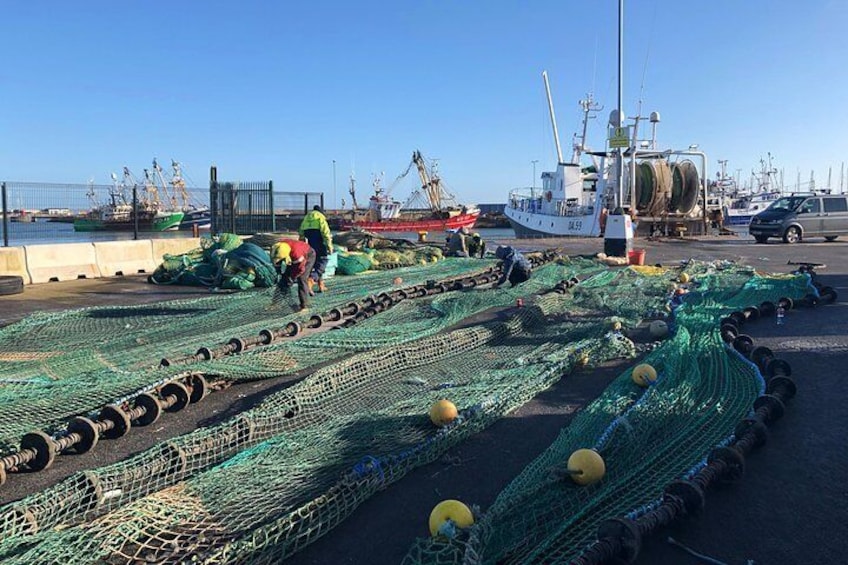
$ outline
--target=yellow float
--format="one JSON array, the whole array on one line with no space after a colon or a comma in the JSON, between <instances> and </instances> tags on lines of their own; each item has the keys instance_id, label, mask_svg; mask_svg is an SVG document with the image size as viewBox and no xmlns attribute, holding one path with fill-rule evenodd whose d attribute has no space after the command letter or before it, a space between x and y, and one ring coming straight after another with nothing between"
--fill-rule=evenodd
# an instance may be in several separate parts
<instances>
[{"instance_id":1,"label":"yellow float","mask_svg":"<svg viewBox=\"0 0 848 565\"><path fill-rule=\"evenodd\" d=\"M689 282L690 281L690 277L688 273L684 272L682 272L679 276L679 282L685 284Z\"/></svg>"},{"instance_id":2,"label":"yellow float","mask_svg":"<svg viewBox=\"0 0 848 565\"><path fill-rule=\"evenodd\" d=\"M657 377L656 371L650 364L642 363L633 368L631 376L633 382L642 387L646 387L650 384L656 381Z\"/></svg>"},{"instance_id":3,"label":"yellow float","mask_svg":"<svg viewBox=\"0 0 848 565\"><path fill-rule=\"evenodd\" d=\"M441 427L449 424L455 420L458 415L458 411L455 405L450 401L446 399L442 399L432 405L429 411L429 416L434 425Z\"/></svg>"},{"instance_id":4,"label":"yellow float","mask_svg":"<svg viewBox=\"0 0 848 565\"><path fill-rule=\"evenodd\" d=\"M592 449L584 449L577 449L569 458L567 464L567 469L569 474L574 482L583 486L592 484L601 480L605 474L605 462L599 453Z\"/></svg>"},{"instance_id":5,"label":"yellow float","mask_svg":"<svg viewBox=\"0 0 848 565\"><path fill-rule=\"evenodd\" d=\"M467 528L474 524L474 518L472 513L468 506L457 500L445 500L436 505L431 512L429 519L429 528L432 536L437 536L445 523L449 521L453 523L457 528Z\"/></svg>"}]
</instances>

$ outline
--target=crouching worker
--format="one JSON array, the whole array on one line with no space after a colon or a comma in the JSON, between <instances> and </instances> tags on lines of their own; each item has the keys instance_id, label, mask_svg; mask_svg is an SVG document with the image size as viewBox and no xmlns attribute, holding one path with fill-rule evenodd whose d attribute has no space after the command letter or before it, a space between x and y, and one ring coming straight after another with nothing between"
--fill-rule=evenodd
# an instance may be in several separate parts
<instances>
[{"instance_id":1,"label":"crouching worker","mask_svg":"<svg viewBox=\"0 0 848 565\"><path fill-rule=\"evenodd\" d=\"M467 244L468 254L471 257L475 257L484 258L486 250L486 245L484 241L481 237L479 233L474 233L471 237Z\"/></svg>"},{"instance_id":2,"label":"crouching worker","mask_svg":"<svg viewBox=\"0 0 848 565\"><path fill-rule=\"evenodd\" d=\"M271 252L271 257L280 275L277 285L281 292L289 293L292 284L297 283L300 311L308 309L308 297L312 295L312 291L308 283L308 279L316 260L316 253L307 242L292 240L282 240L273 245Z\"/></svg>"},{"instance_id":3,"label":"crouching worker","mask_svg":"<svg viewBox=\"0 0 848 565\"><path fill-rule=\"evenodd\" d=\"M497 288L505 282L509 281L513 287L528 280L531 275L531 263L525 256L510 246L498 246L495 252L495 257L503 261L501 278L492 287Z\"/></svg>"},{"instance_id":4,"label":"crouching worker","mask_svg":"<svg viewBox=\"0 0 848 565\"><path fill-rule=\"evenodd\" d=\"M455 231L448 240L447 251L445 255L449 257L468 257L469 255L467 245L467 240L469 232L468 227L464 227Z\"/></svg>"}]
</instances>

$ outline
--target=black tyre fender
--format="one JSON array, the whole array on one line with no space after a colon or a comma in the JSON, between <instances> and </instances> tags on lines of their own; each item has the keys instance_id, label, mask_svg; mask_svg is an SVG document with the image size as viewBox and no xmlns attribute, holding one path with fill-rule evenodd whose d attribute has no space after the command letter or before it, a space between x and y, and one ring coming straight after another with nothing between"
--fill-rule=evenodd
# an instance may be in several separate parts
<instances>
[{"instance_id":1,"label":"black tyre fender","mask_svg":"<svg viewBox=\"0 0 848 565\"><path fill-rule=\"evenodd\" d=\"M13 275L2 275L0 278L0 295L9 295L22 293L24 290L24 283L22 277Z\"/></svg>"}]
</instances>

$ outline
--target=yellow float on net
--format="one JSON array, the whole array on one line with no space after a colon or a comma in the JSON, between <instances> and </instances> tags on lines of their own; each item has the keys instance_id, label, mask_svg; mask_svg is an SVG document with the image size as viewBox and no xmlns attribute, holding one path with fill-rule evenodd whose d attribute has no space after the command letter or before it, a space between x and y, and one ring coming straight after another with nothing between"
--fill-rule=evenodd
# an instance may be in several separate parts
<instances>
[{"instance_id":1,"label":"yellow float on net","mask_svg":"<svg viewBox=\"0 0 848 565\"><path fill-rule=\"evenodd\" d=\"M684 272L682 272L679 276L679 282L685 284L689 282L690 281L690 277L688 273Z\"/></svg>"},{"instance_id":2,"label":"yellow float on net","mask_svg":"<svg viewBox=\"0 0 848 565\"><path fill-rule=\"evenodd\" d=\"M458 411L455 405L450 401L445 398L434 403L429 410L429 416L434 425L441 427L449 424L455 420L458 415Z\"/></svg>"},{"instance_id":3,"label":"yellow float on net","mask_svg":"<svg viewBox=\"0 0 848 565\"><path fill-rule=\"evenodd\" d=\"M657 377L656 371L650 364L642 363L633 368L631 376L633 382L642 387L646 387L650 384L656 381Z\"/></svg>"},{"instance_id":4,"label":"yellow float on net","mask_svg":"<svg viewBox=\"0 0 848 565\"><path fill-rule=\"evenodd\" d=\"M614 320L611 325L613 331L619 331L622 329L622 325L620 321L616 320Z\"/></svg>"},{"instance_id":5,"label":"yellow float on net","mask_svg":"<svg viewBox=\"0 0 848 565\"><path fill-rule=\"evenodd\" d=\"M605 474L605 462L599 453L592 449L584 449L577 449L569 458L567 464L567 469L569 474L574 482L582 486L593 484L601 480Z\"/></svg>"},{"instance_id":6,"label":"yellow float on net","mask_svg":"<svg viewBox=\"0 0 848 565\"><path fill-rule=\"evenodd\" d=\"M436 536L442 533L446 533L441 531L446 522L451 521L456 528L467 528L474 524L474 518L472 513L468 506L457 500L445 500L436 505L431 512L429 519L429 528L432 536Z\"/></svg>"}]
</instances>

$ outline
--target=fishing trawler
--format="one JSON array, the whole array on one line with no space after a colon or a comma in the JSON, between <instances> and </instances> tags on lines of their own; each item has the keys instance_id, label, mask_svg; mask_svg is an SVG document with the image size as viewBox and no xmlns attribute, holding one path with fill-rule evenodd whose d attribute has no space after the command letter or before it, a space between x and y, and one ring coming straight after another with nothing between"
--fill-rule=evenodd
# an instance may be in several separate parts
<instances>
[{"instance_id":1,"label":"fishing trawler","mask_svg":"<svg viewBox=\"0 0 848 565\"><path fill-rule=\"evenodd\" d=\"M171 164L172 171L171 178L166 181L163 171L156 158L153 158L153 169L161 184L163 190L168 198L169 210L183 212L183 217L178 227L179 230L211 229L211 213L208 207L193 202L189 195L182 171L180 163L172 159Z\"/></svg>"},{"instance_id":2,"label":"fishing trawler","mask_svg":"<svg viewBox=\"0 0 848 565\"><path fill-rule=\"evenodd\" d=\"M542 72L558 159L556 171L541 173L542 190L522 188L510 191L504 213L519 238L548 237L596 237L603 235L607 216L618 201L622 210L637 220L638 232L644 235L673 232L694 234L706 232L706 216L709 207L702 180L706 177L706 156L692 147L688 150L658 150L656 146L656 127L660 120L659 113L654 112L647 118L636 116L634 127L624 126L622 117L610 115L610 148L624 147L620 184L614 151L592 151L587 144L588 123L602 108L594 102L591 95L580 102L583 113L582 135L574 138L572 156L567 163L563 158L547 74ZM652 127L651 140L638 140L638 122L649 118ZM700 168L691 160L700 161Z\"/></svg>"},{"instance_id":3,"label":"fishing trawler","mask_svg":"<svg viewBox=\"0 0 848 565\"><path fill-rule=\"evenodd\" d=\"M405 203L392 199L389 194L391 189L384 191L379 177L375 177L374 186L374 193L369 199L368 209L363 211L358 209L355 190L355 179L351 177L350 193L353 200L352 219L342 219L340 229L345 230L356 229L377 232L401 232L442 231L459 229L465 227L472 228L481 212L475 206L459 204L454 196L446 190L434 166L428 168L420 151L414 151L411 161L405 172L398 176L392 186L396 185L403 178L415 167L421 182L421 188L415 191Z\"/></svg>"},{"instance_id":4,"label":"fishing trawler","mask_svg":"<svg viewBox=\"0 0 848 565\"><path fill-rule=\"evenodd\" d=\"M145 170L146 179L140 195L137 190L139 185L126 166L123 177L119 183L117 175L112 174L113 185L109 188L109 201L101 204L97 199L93 183L89 185L88 196L94 206L88 213L75 219L73 223L74 230L79 232L98 231L126 231L133 230L137 227L139 231L158 232L178 229L184 215L181 211L165 211L159 199L158 191L147 170ZM132 188L136 187L136 207L133 206ZM138 213L134 212L137 206Z\"/></svg>"}]
</instances>

